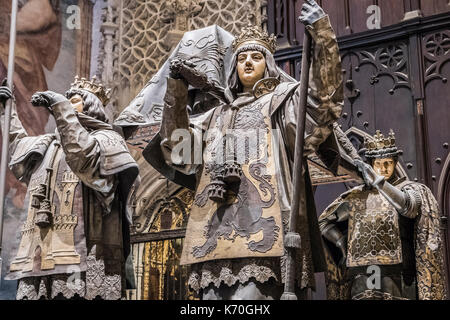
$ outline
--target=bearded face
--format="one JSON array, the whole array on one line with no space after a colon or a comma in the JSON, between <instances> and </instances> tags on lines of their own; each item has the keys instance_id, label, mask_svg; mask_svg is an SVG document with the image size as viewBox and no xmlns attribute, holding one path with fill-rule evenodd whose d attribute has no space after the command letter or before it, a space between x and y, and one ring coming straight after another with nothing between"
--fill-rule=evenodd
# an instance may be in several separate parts
<instances>
[{"instance_id":1,"label":"bearded face","mask_svg":"<svg viewBox=\"0 0 450 320\"><path fill-rule=\"evenodd\" d=\"M252 89L256 82L260 80L264 77L266 66L266 61L264 56L261 52L253 50L248 50L250 51L245 51L239 54L237 58L237 69L239 78L241 83L244 88L244 91L248 91Z\"/></svg>"}]
</instances>

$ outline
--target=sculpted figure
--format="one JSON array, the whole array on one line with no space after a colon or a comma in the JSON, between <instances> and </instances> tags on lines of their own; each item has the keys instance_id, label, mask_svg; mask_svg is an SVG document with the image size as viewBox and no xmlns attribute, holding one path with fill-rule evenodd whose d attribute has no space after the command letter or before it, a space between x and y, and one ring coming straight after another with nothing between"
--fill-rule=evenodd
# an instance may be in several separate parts
<instances>
[{"instance_id":1,"label":"sculpted figure","mask_svg":"<svg viewBox=\"0 0 450 320\"><path fill-rule=\"evenodd\" d=\"M106 299L121 299L125 289L125 262L129 253L129 231L130 216L127 212L126 202L129 191L138 174L138 167L129 152L123 138L108 123L103 109L108 100L108 92L99 83L76 78L66 96L49 91L34 94L32 101L33 106L45 106L56 119L57 128L55 132L39 136L29 136L23 127L13 105L10 133L10 168L17 178L28 185L27 197L29 205L26 219L20 231L20 247L10 266L10 273L6 279L19 279L17 299L57 299L61 298ZM9 89L1 87L0 94L4 99L12 96Z\"/></svg>"},{"instance_id":2,"label":"sculpted figure","mask_svg":"<svg viewBox=\"0 0 450 320\"><path fill-rule=\"evenodd\" d=\"M188 84L196 88L202 82L200 77L190 70L190 61L172 60L171 75L167 79L167 88L160 131L147 146L144 156L154 167L173 181L194 186L196 195L190 215L180 264L193 265L189 283L205 299L280 299L283 289L285 263L284 234L288 229L292 187L292 171L297 113L299 106L299 82L289 81L286 74L276 67L273 55L276 39L257 27L248 26L234 41L232 62L225 92L226 101L204 114L188 117ZM311 73L305 148L305 155L317 152L330 167L337 166L339 156L332 125L340 116L343 104L343 93L340 57L335 35L330 25L329 18L313 0L305 2L300 19L307 26L315 42ZM297 294L304 299L307 288L314 288L314 273L323 270L324 262L311 185L307 169L303 174L302 213L298 225L302 242L296 258L297 272Z\"/></svg>"},{"instance_id":3,"label":"sculpted figure","mask_svg":"<svg viewBox=\"0 0 450 320\"><path fill-rule=\"evenodd\" d=\"M329 249L327 279L328 299L373 299L388 300L392 299L433 300L446 299L445 276L443 261L443 240L440 228L440 217L437 203L431 191L424 185L398 178L395 172L399 152L395 144L395 137L393 131L385 138L379 130L373 138L365 142L365 156L369 164L356 160L366 184L356 187L343 194L330 205L319 218L320 229Z\"/></svg>"},{"instance_id":4,"label":"sculpted figure","mask_svg":"<svg viewBox=\"0 0 450 320\"><path fill-rule=\"evenodd\" d=\"M44 70L52 71L60 52L61 45L62 23L60 17L60 0L20 0L18 3L16 44L15 49L15 72L17 76L14 78L16 106L21 116L22 123L30 135L39 135L45 133L45 128L49 120L49 113L32 107L29 102L33 94L38 90L47 90L47 82ZM7 70L9 51L9 41L11 6L11 0L0 0L0 79L4 79L7 74ZM16 192L11 194L14 205L18 208L23 208L26 191L26 187L15 179L14 175L8 170L6 192L8 193L10 189Z\"/></svg>"}]
</instances>

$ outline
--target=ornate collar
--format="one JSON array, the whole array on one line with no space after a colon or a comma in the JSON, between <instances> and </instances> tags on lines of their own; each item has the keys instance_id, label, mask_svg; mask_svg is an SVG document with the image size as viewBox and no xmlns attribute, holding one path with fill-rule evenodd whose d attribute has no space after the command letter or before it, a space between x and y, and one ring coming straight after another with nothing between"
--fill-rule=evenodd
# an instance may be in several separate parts
<instances>
[{"instance_id":1,"label":"ornate collar","mask_svg":"<svg viewBox=\"0 0 450 320\"><path fill-rule=\"evenodd\" d=\"M236 98L231 105L234 108L238 108L244 105L246 105L267 94L273 92L280 83L279 79L273 78L265 78L258 81L254 86L252 92L244 92L238 93Z\"/></svg>"},{"instance_id":2,"label":"ornate collar","mask_svg":"<svg viewBox=\"0 0 450 320\"><path fill-rule=\"evenodd\" d=\"M280 81L276 78L271 77L269 78L265 78L260 80L254 85L253 90L253 94L257 99L266 94L273 92L280 83Z\"/></svg>"}]
</instances>

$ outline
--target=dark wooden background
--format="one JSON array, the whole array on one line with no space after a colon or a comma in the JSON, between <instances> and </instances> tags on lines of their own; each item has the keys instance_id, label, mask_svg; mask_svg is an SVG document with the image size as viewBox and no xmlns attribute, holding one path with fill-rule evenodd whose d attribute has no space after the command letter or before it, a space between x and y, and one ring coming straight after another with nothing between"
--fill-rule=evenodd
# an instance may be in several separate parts
<instances>
[{"instance_id":1,"label":"dark wooden background","mask_svg":"<svg viewBox=\"0 0 450 320\"><path fill-rule=\"evenodd\" d=\"M351 130L350 138L356 146L361 142L363 134L374 134L377 128L386 133L392 128L396 134L398 146L404 151L400 161L409 178L423 183L430 187L438 200L442 211L442 220L446 236L447 248L450 248L450 236L446 222L450 213L450 158L449 154L450 132L450 84L448 80L450 76L450 16L450 0L318 0L328 14L339 41L345 78L345 104L343 116L340 122L344 131ZM304 28L297 18L304 0L268 0L268 31L277 35L279 49L275 55L278 63L284 70L299 79L302 41ZM319 187L315 193L319 213L333 200L348 187L341 183ZM373 13L367 13L367 8L372 5L379 5L381 16L381 29L368 29L367 21ZM420 12L420 17L404 20L407 12ZM447 266L450 259L450 253L447 249ZM446 268L450 279L450 268Z\"/></svg>"}]
</instances>

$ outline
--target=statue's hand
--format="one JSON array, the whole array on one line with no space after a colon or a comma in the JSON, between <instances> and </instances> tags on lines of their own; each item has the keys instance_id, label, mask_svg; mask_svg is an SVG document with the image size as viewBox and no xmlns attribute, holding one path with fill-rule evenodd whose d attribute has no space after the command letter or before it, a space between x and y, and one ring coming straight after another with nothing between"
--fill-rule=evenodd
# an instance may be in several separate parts
<instances>
[{"instance_id":1,"label":"statue's hand","mask_svg":"<svg viewBox=\"0 0 450 320\"><path fill-rule=\"evenodd\" d=\"M371 167L367 164L360 160L354 160L354 162L358 169L361 173L366 186L371 187L373 182L373 180L370 173L371 173Z\"/></svg>"},{"instance_id":2,"label":"statue's hand","mask_svg":"<svg viewBox=\"0 0 450 320\"><path fill-rule=\"evenodd\" d=\"M8 100L13 98L13 95L9 87L5 86L0 86L0 104L4 106L7 100Z\"/></svg>"},{"instance_id":3,"label":"statue's hand","mask_svg":"<svg viewBox=\"0 0 450 320\"><path fill-rule=\"evenodd\" d=\"M301 14L299 17L299 19L302 23L306 25L310 25L322 18L326 15L323 9L313 0L305 0L305 1L302 7Z\"/></svg>"},{"instance_id":4,"label":"statue's hand","mask_svg":"<svg viewBox=\"0 0 450 320\"><path fill-rule=\"evenodd\" d=\"M185 73L195 67L193 63L189 61L176 58L172 60L171 60L169 68L170 72L169 76L174 79L183 79L183 73Z\"/></svg>"},{"instance_id":5,"label":"statue's hand","mask_svg":"<svg viewBox=\"0 0 450 320\"><path fill-rule=\"evenodd\" d=\"M375 187L381 183L383 180L384 182L384 177L377 174L371 166L364 162L360 160L355 159L354 162L358 169L362 174L365 184L369 187Z\"/></svg>"},{"instance_id":6,"label":"statue's hand","mask_svg":"<svg viewBox=\"0 0 450 320\"><path fill-rule=\"evenodd\" d=\"M177 79L181 79L180 69L182 64L181 60L177 59L173 59L170 63L169 68L170 72L169 74L170 78Z\"/></svg>"},{"instance_id":7,"label":"statue's hand","mask_svg":"<svg viewBox=\"0 0 450 320\"><path fill-rule=\"evenodd\" d=\"M213 87L205 73L195 69L195 64L190 61L186 60L178 59L173 59L170 63L170 77L176 79L182 79L188 84L195 88L203 90L209 90L213 88Z\"/></svg>"},{"instance_id":8,"label":"statue's hand","mask_svg":"<svg viewBox=\"0 0 450 320\"><path fill-rule=\"evenodd\" d=\"M38 92L33 95L31 100L31 104L35 107L45 107L49 109L55 104L60 102L67 101L67 99L64 95L56 93L52 91L47 91L45 92Z\"/></svg>"}]
</instances>

